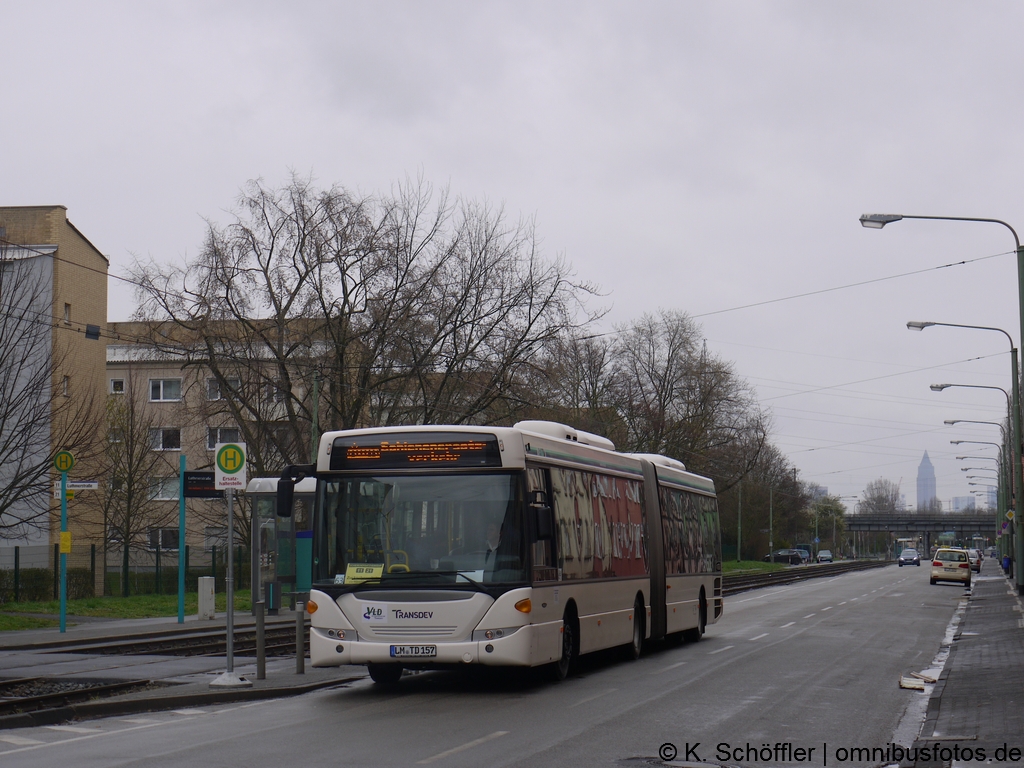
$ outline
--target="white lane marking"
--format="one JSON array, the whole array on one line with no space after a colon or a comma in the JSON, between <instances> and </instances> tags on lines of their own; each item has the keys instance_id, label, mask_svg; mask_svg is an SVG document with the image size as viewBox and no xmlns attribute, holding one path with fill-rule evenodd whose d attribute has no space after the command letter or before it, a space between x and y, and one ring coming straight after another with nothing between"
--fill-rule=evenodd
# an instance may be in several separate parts
<instances>
[{"instance_id":1,"label":"white lane marking","mask_svg":"<svg viewBox=\"0 0 1024 768\"><path fill-rule=\"evenodd\" d=\"M123 722L139 725L155 724L162 721L150 719L123 718L122 721Z\"/></svg>"},{"instance_id":2,"label":"white lane marking","mask_svg":"<svg viewBox=\"0 0 1024 768\"><path fill-rule=\"evenodd\" d=\"M51 725L47 726L41 726L45 729L61 732L66 732L84 734L95 734L100 729L96 728L88 728L65 725Z\"/></svg>"},{"instance_id":3,"label":"white lane marking","mask_svg":"<svg viewBox=\"0 0 1024 768\"><path fill-rule=\"evenodd\" d=\"M823 609L822 608L822 612L827 611L832 609L832 606L830 606Z\"/></svg>"},{"instance_id":4,"label":"white lane marking","mask_svg":"<svg viewBox=\"0 0 1024 768\"><path fill-rule=\"evenodd\" d=\"M716 651L712 651L707 655L714 655L725 651L730 649L734 647L735 646L729 645L731 646L726 646L720 649L714 650Z\"/></svg>"},{"instance_id":5,"label":"white lane marking","mask_svg":"<svg viewBox=\"0 0 1024 768\"><path fill-rule=\"evenodd\" d=\"M685 661L681 661L668 666L662 669L661 671L664 672L671 670L688 663Z\"/></svg>"},{"instance_id":6,"label":"white lane marking","mask_svg":"<svg viewBox=\"0 0 1024 768\"><path fill-rule=\"evenodd\" d=\"M206 711L197 709L184 709L180 710L172 710L171 712L174 714L189 716L206 714Z\"/></svg>"},{"instance_id":7,"label":"white lane marking","mask_svg":"<svg viewBox=\"0 0 1024 768\"><path fill-rule=\"evenodd\" d=\"M792 621L783 626L779 628L787 628L794 625L795 623L796 622Z\"/></svg>"},{"instance_id":8,"label":"white lane marking","mask_svg":"<svg viewBox=\"0 0 1024 768\"><path fill-rule=\"evenodd\" d=\"M812 617L816 614L814 613L810 614L809 614L803 617L803 619L807 619Z\"/></svg>"},{"instance_id":9,"label":"white lane marking","mask_svg":"<svg viewBox=\"0 0 1024 768\"><path fill-rule=\"evenodd\" d=\"M754 641L766 637L769 633L766 632L754 637L750 638L750 641Z\"/></svg>"},{"instance_id":10,"label":"white lane marking","mask_svg":"<svg viewBox=\"0 0 1024 768\"><path fill-rule=\"evenodd\" d=\"M0 735L0 742L5 742L17 746L24 746L42 744L43 742L25 737L4 735Z\"/></svg>"},{"instance_id":11,"label":"white lane marking","mask_svg":"<svg viewBox=\"0 0 1024 768\"><path fill-rule=\"evenodd\" d=\"M613 692L617 690L616 688L611 688L594 695L585 699L579 701L569 706L569 708L573 708L597 699Z\"/></svg>"},{"instance_id":12,"label":"white lane marking","mask_svg":"<svg viewBox=\"0 0 1024 768\"><path fill-rule=\"evenodd\" d=\"M729 600L729 604L745 603L754 600L758 600L796 589L796 587L786 587L788 588L779 589L775 591L771 592L756 594L755 596L740 600Z\"/></svg>"},{"instance_id":13,"label":"white lane marking","mask_svg":"<svg viewBox=\"0 0 1024 768\"><path fill-rule=\"evenodd\" d=\"M844 602L839 603L840 606L846 604L846 601L842 601Z\"/></svg>"},{"instance_id":14,"label":"white lane marking","mask_svg":"<svg viewBox=\"0 0 1024 768\"><path fill-rule=\"evenodd\" d=\"M480 745L497 738L506 735L509 731L497 731L488 735L467 743L437 754L433 756L417 762L417 764L428 764L435 761Z\"/></svg>"},{"instance_id":15,"label":"white lane marking","mask_svg":"<svg viewBox=\"0 0 1024 768\"><path fill-rule=\"evenodd\" d=\"M1 754L7 755L22 752L33 751L44 748L56 746L61 746L76 742L90 740L103 736L114 736L135 731L153 728L157 726L179 721L162 721L164 722L145 725L140 725L128 728L121 729L114 731L105 731L93 732L87 735L79 736L53 742L41 743L26 746L19 749L8 750Z\"/></svg>"}]
</instances>

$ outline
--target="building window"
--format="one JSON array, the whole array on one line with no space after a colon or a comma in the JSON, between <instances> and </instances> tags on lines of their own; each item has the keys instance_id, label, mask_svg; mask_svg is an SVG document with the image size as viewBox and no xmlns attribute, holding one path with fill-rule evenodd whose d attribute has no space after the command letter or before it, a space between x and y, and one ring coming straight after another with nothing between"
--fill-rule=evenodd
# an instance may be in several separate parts
<instances>
[{"instance_id":1,"label":"building window","mask_svg":"<svg viewBox=\"0 0 1024 768\"><path fill-rule=\"evenodd\" d=\"M154 402L168 402L181 400L181 379L155 379L150 381L151 393L150 400Z\"/></svg>"},{"instance_id":2,"label":"building window","mask_svg":"<svg viewBox=\"0 0 1024 768\"><path fill-rule=\"evenodd\" d=\"M111 427L107 432L108 441L112 444L124 443L124 432L123 428L115 427Z\"/></svg>"},{"instance_id":3,"label":"building window","mask_svg":"<svg viewBox=\"0 0 1024 768\"><path fill-rule=\"evenodd\" d=\"M110 394L125 394L125 379L110 379Z\"/></svg>"},{"instance_id":4,"label":"building window","mask_svg":"<svg viewBox=\"0 0 1024 768\"><path fill-rule=\"evenodd\" d=\"M238 428L217 427L210 427L208 430L208 449L213 451L218 443L235 443L239 442L240 432Z\"/></svg>"},{"instance_id":5,"label":"building window","mask_svg":"<svg viewBox=\"0 0 1024 768\"><path fill-rule=\"evenodd\" d=\"M63 323L70 325L71 323L71 303L65 303L64 306Z\"/></svg>"},{"instance_id":6,"label":"building window","mask_svg":"<svg viewBox=\"0 0 1024 768\"><path fill-rule=\"evenodd\" d=\"M157 428L149 430L149 439L152 450L157 451L176 451L181 450L181 437L179 428Z\"/></svg>"},{"instance_id":7,"label":"building window","mask_svg":"<svg viewBox=\"0 0 1024 768\"><path fill-rule=\"evenodd\" d=\"M213 401L220 400L229 395L232 391L237 392L240 390L241 382L239 378L226 378L224 387L222 388L220 381L215 378L207 379L207 399Z\"/></svg>"},{"instance_id":8,"label":"building window","mask_svg":"<svg viewBox=\"0 0 1024 768\"><path fill-rule=\"evenodd\" d=\"M62 390L62 394L66 397L70 395L70 378L67 374L62 377L62 382L61 386Z\"/></svg>"},{"instance_id":9,"label":"building window","mask_svg":"<svg viewBox=\"0 0 1024 768\"><path fill-rule=\"evenodd\" d=\"M282 403L286 398L287 392L283 386L279 383L268 383L264 385L265 396L266 402Z\"/></svg>"},{"instance_id":10,"label":"building window","mask_svg":"<svg viewBox=\"0 0 1024 768\"><path fill-rule=\"evenodd\" d=\"M204 551L211 551L213 547L224 548L227 542L227 531L226 527L219 527L207 526L204 531Z\"/></svg>"},{"instance_id":11,"label":"building window","mask_svg":"<svg viewBox=\"0 0 1024 768\"><path fill-rule=\"evenodd\" d=\"M150 528L148 532L148 549L155 550L159 547L160 550L177 550L179 542L179 533L177 528Z\"/></svg>"},{"instance_id":12,"label":"building window","mask_svg":"<svg viewBox=\"0 0 1024 768\"><path fill-rule=\"evenodd\" d=\"M177 476L163 477L150 478L150 497L154 500L172 500L177 501L179 498L179 480Z\"/></svg>"}]
</instances>

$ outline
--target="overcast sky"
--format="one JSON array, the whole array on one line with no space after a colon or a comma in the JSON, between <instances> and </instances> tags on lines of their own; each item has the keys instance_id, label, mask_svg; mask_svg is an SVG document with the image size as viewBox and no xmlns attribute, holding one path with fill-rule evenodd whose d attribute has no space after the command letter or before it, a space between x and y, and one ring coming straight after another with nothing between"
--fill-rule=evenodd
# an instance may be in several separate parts
<instances>
[{"instance_id":1,"label":"overcast sky","mask_svg":"<svg viewBox=\"0 0 1024 768\"><path fill-rule=\"evenodd\" d=\"M902 221L875 232L857 223L862 212L997 218L1023 230L1024 4L1013 2L558 2L56 3L3 2L5 115L0 128L0 205L64 204L72 221L111 259L111 274L124 276L134 257L179 261L198 251L206 217L223 222L242 184L255 177L278 186L294 171L369 194L418 174L458 195L504 205L512 216L534 216L548 255L564 254L581 277L602 286L610 326L662 306L698 317L710 348L732 363L773 416L773 440L808 479L847 497L879 476L899 482L913 505L918 464L928 450L943 502L969 494L964 464L957 455L994 453L989 446L952 446L950 439L999 441L998 427L943 426L944 419L1001 420L1006 400L998 391L961 388L934 394L928 384L949 382L1010 388L1008 344L1002 334L941 328L909 333L908 319L1002 327L1019 339L1016 267L1010 230L994 224ZM109 319L126 320L134 310L131 291L111 279ZM738 307L907 273L904 277L748 308Z\"/></svg>"}]
</instances>

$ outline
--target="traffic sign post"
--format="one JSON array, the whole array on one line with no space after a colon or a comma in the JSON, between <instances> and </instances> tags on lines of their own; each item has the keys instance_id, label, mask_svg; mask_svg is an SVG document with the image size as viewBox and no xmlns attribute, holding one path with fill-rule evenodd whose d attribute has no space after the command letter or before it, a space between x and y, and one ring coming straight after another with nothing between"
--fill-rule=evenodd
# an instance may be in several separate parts
<instances>
[{"instance_id":1,"label":"traffic sign post","mask_svg":"<svg viewBox=\"0 0 1024 768\"><path fill-rule=\"evenodd\" d=\"M224 443L215 445L215 489L224 491L227 501L227 548L225 589L226 587L226 654L227 670L210 683L210 687L251 687L252 683L236 675L233 669L233 645L234 579L233 532L234 526L233 503L234 490L240 489L244 490L247 482L246 461L246 446L242 443Z\"/></svg>"},{"instance_id":2,"label":"traffic sign post","mask_svg":"<svg viewBox=\"0 0 1024 768\"><path fill-rule=\"evenodd\" d=\"M185 587L185 556L186 515L185 492L186 454L180 455L179 472L179 536L178 559L178 623L183 625L184 621Z\"/></svg>"},{"instance_id":3,"label":"traffic sign post","mask_svg":"<svg viewBox=\"0 0 1024 768\"><path fill-rule=\"evenodd\" d=\"M67 572L67 556L71 549L71 541L67 526L67 473L74 467L75 459L71 452L63 450L57 453L54 458L54 466L61 474L60 500L61 504L61 521L59 555L59 572L60 584L59 597L60 601L59 622L59 632L66 633Z\"/></svg>"}]
</instances>

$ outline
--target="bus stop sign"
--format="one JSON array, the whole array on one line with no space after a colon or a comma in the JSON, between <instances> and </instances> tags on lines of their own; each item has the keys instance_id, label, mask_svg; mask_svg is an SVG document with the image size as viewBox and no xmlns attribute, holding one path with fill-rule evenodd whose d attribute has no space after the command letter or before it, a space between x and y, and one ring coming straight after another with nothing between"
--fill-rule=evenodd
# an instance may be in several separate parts
<instances>
[{"instance_id":1,"label":"bus stop sign","mask_svg":"<svg viewBox=\"0 0 1024 768\"><path fill-rule=\"evenodd\" d=\"M54 456L54 468L61 472L70 472L73 468L75 464L75 459L72 453L66 450L61 450Z\"/></svg>"},{"instance_id":2,"label":"bus stop sign","mask_svg":"<svg viewBox=\"0 0 1024 768\"><path fill-rule=\"evenodd\" d=\"M215 489L220 490L234 489L244 491L247 483L246 462L246 447L244 443L220 443L215 446Z\"/></svg>"}]
</instances>

